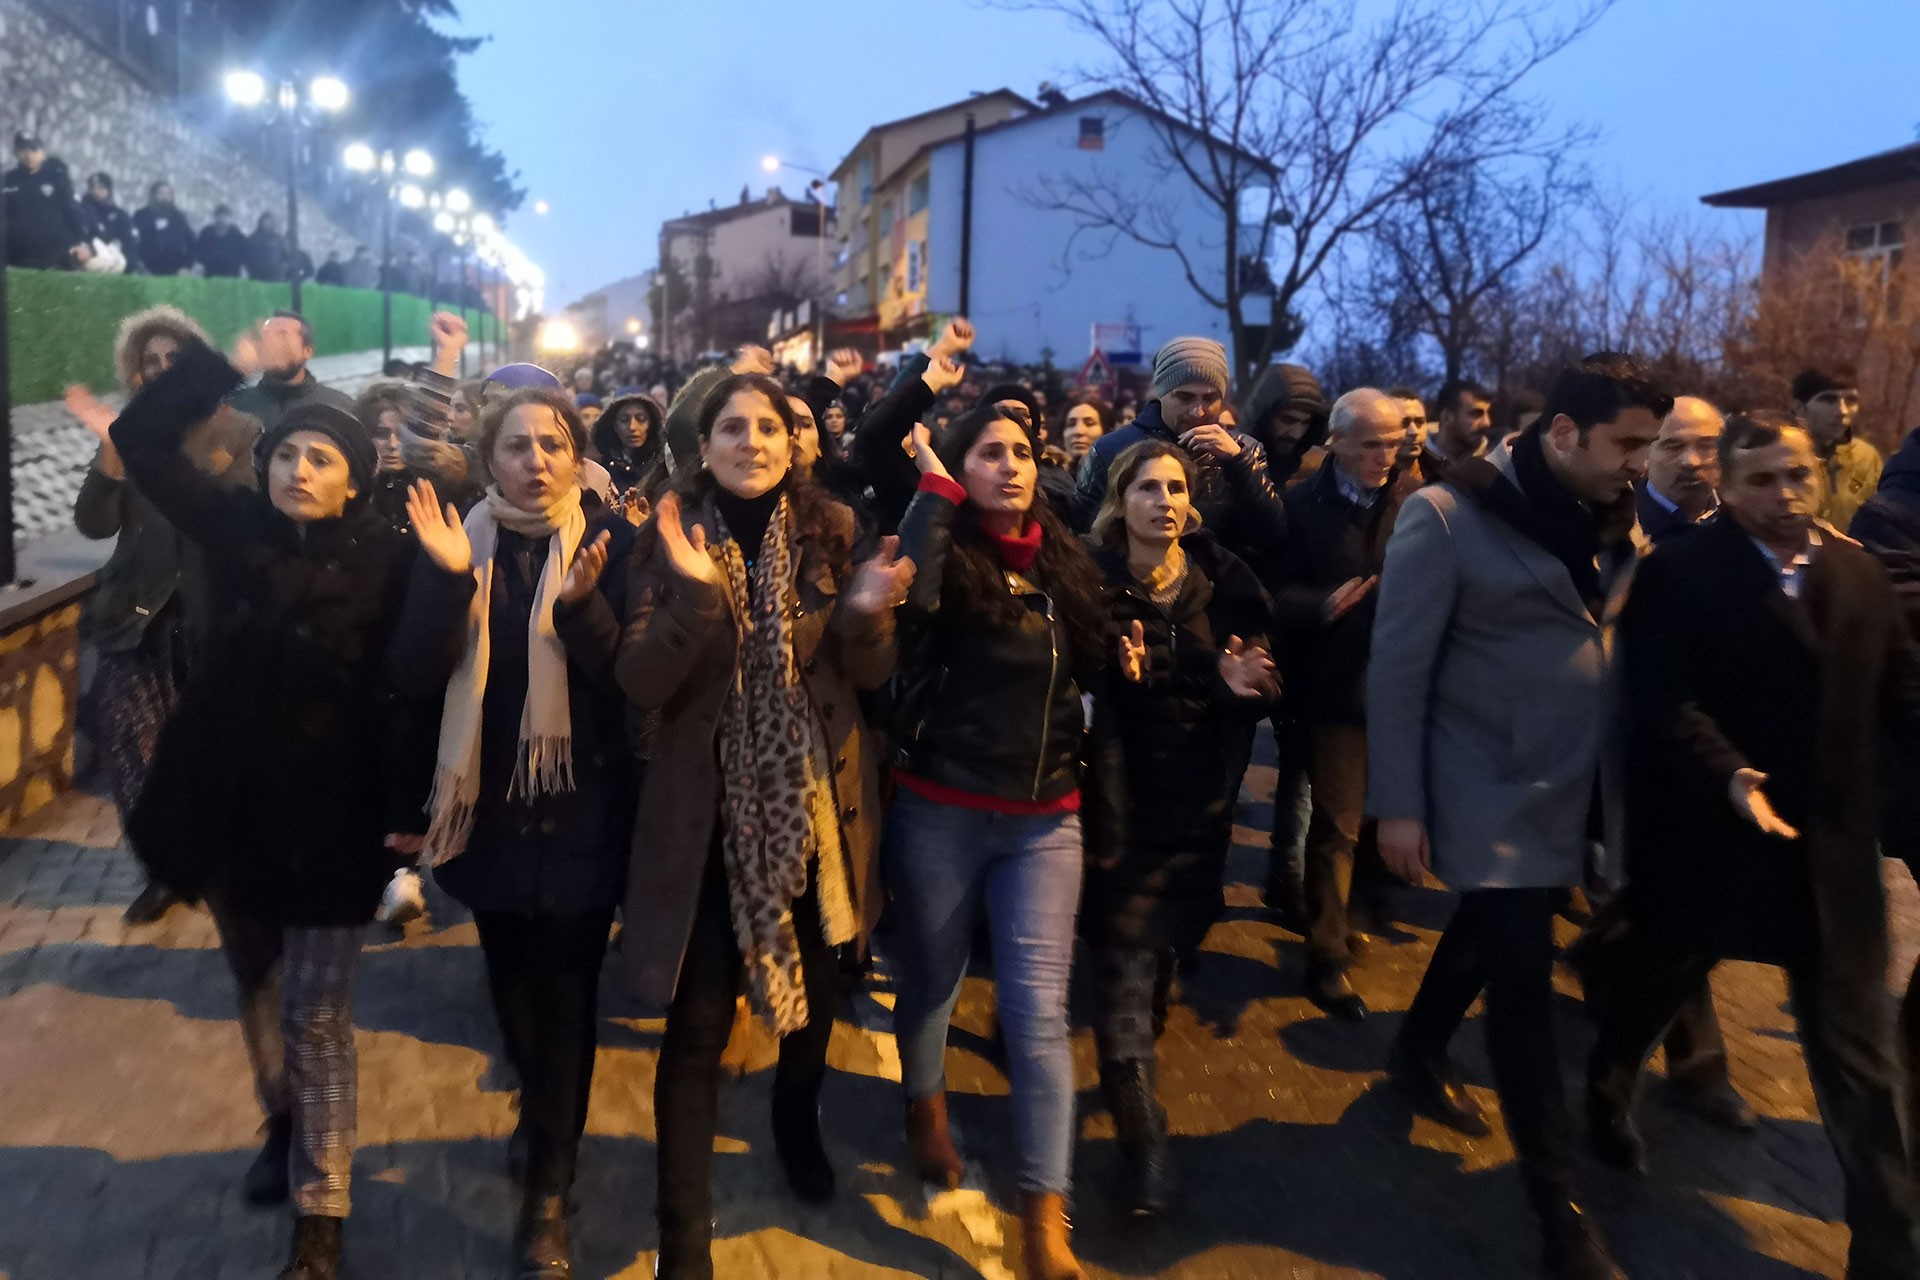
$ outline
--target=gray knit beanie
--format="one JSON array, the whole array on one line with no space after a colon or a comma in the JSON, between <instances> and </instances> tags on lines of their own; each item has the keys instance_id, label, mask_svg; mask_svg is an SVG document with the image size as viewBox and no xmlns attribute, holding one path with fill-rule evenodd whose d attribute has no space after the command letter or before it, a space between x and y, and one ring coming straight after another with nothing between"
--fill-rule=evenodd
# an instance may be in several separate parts
<instances>
[{"instance_id":1,"label":"gray knit beanie","mask_svg":"<svg viewBox=\"0 0 1920 1280\"><path fill-rule=\"evenodd\" d=\"M1216 389L1223 397L1228 393L1230 377L1226 351L1219 342L1201 337L1180 337L1169 341L1156 354L1153 365L1152 394L1156 399L1187 383L1204 382Z\"/></svg>"}]
</instances>

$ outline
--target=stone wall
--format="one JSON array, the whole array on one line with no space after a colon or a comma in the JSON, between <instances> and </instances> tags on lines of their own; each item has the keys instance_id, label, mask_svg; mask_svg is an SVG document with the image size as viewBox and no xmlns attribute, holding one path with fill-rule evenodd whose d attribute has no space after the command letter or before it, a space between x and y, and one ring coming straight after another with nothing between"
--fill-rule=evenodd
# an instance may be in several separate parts
<instances>
[{"instance_id":1,"label":"stone wall","mask_svg":"<svg viewBox=\"0 0 1920 1280\"><path fill-rule=\"evenodd\" d=\"M264 171L243 154L182 118L171 102L148 89L122 65L39 6L24 0L0 0L0 145L9 148L4 163L11 168L10 142L16 130L33 134L68 165L78 195L88 172L105 171L115 178L117 200L130 212L145 203L148 185L163 178L173 183L177 203L196 228L208 221L217 203L233 207L237 224L250 232L259 214L269 212L285 223L285 181ZM302 200L300 246L319 264L332 249L348 257L356 244L369 242L329 217L311 201Z\"/></svg>"},{"instance_id":2,"label":"stone wall","mask_svg":"<svg viewBox=\"0 0 1920 1280\"><path fill-rule=\"evenodd\" d=\"M80 601L70 600L0 631L0 832L8 829L72 786L78 685Z\"/></svg>"}]
</instances>

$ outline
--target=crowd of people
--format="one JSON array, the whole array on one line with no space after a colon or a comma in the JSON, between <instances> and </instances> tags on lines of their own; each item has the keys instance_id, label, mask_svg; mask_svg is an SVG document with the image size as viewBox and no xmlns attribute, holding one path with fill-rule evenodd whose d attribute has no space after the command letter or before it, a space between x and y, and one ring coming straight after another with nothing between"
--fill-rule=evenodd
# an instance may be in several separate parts
<instances>
[{"instance_id":1,"label":"crowd of people","mask_svg":"<svg viewBox=\"0 0 1920 1280\"><path fill-rule=\"evenodd\" d=\"M368 289L391 287L393 292L441 297L467 308L484 305L472 281L436 279L437 271L413 249L402 250L384 270L365 245L356 246L348 258L331 249L317 269L307 251L291 245L273 211L259 212L250 232L237 223L233 207L220 202L196 233L190 216L176 204L173 185L163 178L149 185L146 203L130 214L118 201L114 176L105 172L91 173L79 193L64 161L50 154L40 139L21 132L12 139L16 166L6 171L3 182L6 222L5 263L12 267L52 270L82 270L101 274L192 275L276 282L307 279L323 285Z\"/></svg>"},{"instance_id":2,"label":"crowd of people","mask_svg":"<svg viewBox=\"0 0 1920 1280\"><path fill-rule=\"evenodd\" d=\"M1470 1136L1492 1125L1449 1061L1449 1044L1479 995L1498 1099L1554 1278L1619 1276L1598 1225L1582 1209L1554 1021L1555 916L1586 924L1568 955L1600 1027L1583 1098L1593 1154L1630 1169L1645 1158L1633 1112L1646 1059L1665 1041L1671 1100L1737 1132L1755 1119L1731 1081L1707 977L1721 957L1783 966L1819 1107L1845 1177L1850 1277L1913 1277L1919 1264L1906 1076L1887 995L1882 850L1917 861L1912 791L1892 784L1920 748L1920 433L1887 464L1853 431L1859 396L1844 370L1808 371L1786 405L1718 406L1662 388L1632 356L1599 352L1562 371L1522 421L1493 423L1489 389L1455 381L1428 402L1404 388L1325 389L1306 367L1276 363L1239 393L1219 343L1176 337L1155 354L1146 395L1124 420L1100 399L980 380L965 319L884 379L842 350L813 378L781 380L760 348L679 380L617 352L568 380L524 363L458 384L464 324L436 315L433 363L349 401L313 379L305 321L278 314L223 357L184 315L160 309L127 320L117 355L131 399L118 415L77 389L68 404L102 442L75 509L83 532L120 538L92 602L102 746L129 841L153 879L130 918L204 899L230 962L268 1138L244 1181L251 1202L294 1204L291 1280L338 1275L355 1131L352 978L368 923L419 912L423 874L470 910L520 1109L505 1161L522 1190L514 1274L571 1276L568 1219L595 1064L600 970L668 1014L654 1082L659 1276L711 1277L716 1097L740 1001L781 1039L771 1098L775 1155L795 1196L818 1205L836 1194L819 1112L833 1012L847 982L891 981L906 1168L936 1188L964 1177L945 1102L947 1028L974 950L988 951L1008 1072L1025 1276L1079 1278L1067 1216L1077 1126L1066 995L1075 963L1092 965L1100 1080L1126 1162L1120 1202L1143 1217L1180 1211L1155 1046L1188 956L1220 918L1236 798L1264 723L1280 754L1267 902L1305 936L1304 995L1339 1022L1368 1017L1365 940L1392 922L1395 883L1444 882L1459 898L1386 1066L1415 1109Z\"/></svg>"}]
</instances>

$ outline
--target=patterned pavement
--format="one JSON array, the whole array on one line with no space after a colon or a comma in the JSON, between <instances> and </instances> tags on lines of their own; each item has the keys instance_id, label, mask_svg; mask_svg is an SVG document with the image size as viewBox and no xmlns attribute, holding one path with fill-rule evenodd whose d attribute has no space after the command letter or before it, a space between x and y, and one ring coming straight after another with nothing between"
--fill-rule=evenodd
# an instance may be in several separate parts
<instances>
[{"instance_id":1,"label":"patterned pavement","mask_svg":"<svg viewBox=\"0 0 1920 1280\"><path fill-rule=\"evenodd\" d=\"M1444 894L1408 891L1398 904L1405 928L1367 956L1356 980L1378 1012L1361 1027L1330 1023L1299 994L1300 941L1257 907L1271 770L1250 776L1225 922L1215 929L1162 1042L1163 1095L1171 1110L1184 1194L1167 1222L1137 1226L1108 1206L1117 1156L1099 1095L1084 991L1076 991L1075 1057L1082 1094L1076 1240L1097 1277L1385 1277L1391 1280L1502 1280L1533 1275L1535 1244L1503 1131L1475 1143L1410 1115L1381 1080L1385 1052L1448 908ZM0 1280L208 1280L272 1276L285 1255L286 1217L244 1207L237 1190L258 1126L225 972L205 913L180 909L158 925L130 931L118 919L139 881L106 802L76 792L0 843ZM808 1210L786 1194L770 1151L766 1100L772 1045L753 1041L747 1075L724 1092L717 1163L721 1276L864 1280L912 1276L998 1280L1019 1275L1005 1078L993 1061L989 983L970 977L950 1051L956 1127L972 1171L965 1188L930 1198L906 1176L885 977L841 1006L824 1106L827 1141L843 1178L836 1204ZM514 1201L503 1166L513 1107L470 922L436 893L428 922L370 933L356 1000L364 1091L347 1275L444 1279L507 1276ZM1714 975L1738 1084L1765 1118L1752 1137L1725 1136L1659 1105L1654 1081L1644 1119L1655 1150L1645 1180L1586 1166L1588 1199L1632 1276L1762 1280L1840 1276L1844 1251L1838 1172L1819 1128L1776 972L1729 963ZM582 1277L651 1276L653 1174L651 1083L663 1021L609 986L576 1223ZM1902 869L1893 884L1904 974L1920 931L1920 903ZM1559 1021L1571 1080L1589 1033L1564 975ZM1481 1039L1472 1026L1455 1047L1470 1083L1493 1105Z\"/></svg>"}]
</instances>

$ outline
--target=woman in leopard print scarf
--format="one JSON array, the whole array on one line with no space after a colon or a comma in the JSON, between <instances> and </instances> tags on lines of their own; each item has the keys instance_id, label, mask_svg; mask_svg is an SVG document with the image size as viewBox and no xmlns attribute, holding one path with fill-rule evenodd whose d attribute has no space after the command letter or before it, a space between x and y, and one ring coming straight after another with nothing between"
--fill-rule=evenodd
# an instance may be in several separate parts
<instances>
[{"instance_id":1,"label":"woman in leopard print scarf","mask_svg":"<svg viewBox=\"0 0 1920 1280\"><path fill-rule=\"evenodd\" d=\"M776 1149L795 1193L816 1203L833 1195L834 1177L819 1136L818 1105L833 1014L834 948L863 939L877 911L877 778L855 692L884 685L893 667L892 607L904 595L912 570L887 547L864 565L852 564L853 513L793 474L795 418L780 385L763 377L732 376L715 387L699 407L699 461L662 500L635 556L628 619L616 668L622 687L644 709L659 709L661 724L637 823L622 946L623 971L641 996L670 1006L656 1078L662 1276L711 1276L711 1170L719 1064L743 982L753 1008L783 1037L773 1096Z\"/></svg>"}]
</instances>

